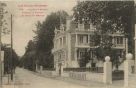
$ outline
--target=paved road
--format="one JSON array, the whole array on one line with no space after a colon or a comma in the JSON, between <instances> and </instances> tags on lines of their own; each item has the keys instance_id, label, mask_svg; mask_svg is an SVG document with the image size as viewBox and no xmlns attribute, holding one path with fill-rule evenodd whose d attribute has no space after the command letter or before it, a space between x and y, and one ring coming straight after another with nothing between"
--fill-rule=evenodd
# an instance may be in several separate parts
<instances>
[{"instance_id":1,"label":"paved road","mask_svg":"<svg viewBox=\"0 0 136 88\"><path fill-rule=\"evenodd\" d=\"M39 76L36 75L31 73L32 72L30 72L26 70L17 68L16 73L15 80L16 78L16 83L18 86L18 88L87 88L87 87L76 84L71 83L62 81L60 80L56 80L52 79Z\"/></svg>"},{"instance_id":2,"label":"paved road","mask_svg":"<svg viewBox=\"0 0 136 88\"><path fill-rule=\"evenodd\" d=\"M10 88L124 88L119 84L123 84L119 81L116 82L118 83L113 83L113 85L105 86L99 83L90 82L86 82L86 85L83 86L84 82L83 84L83 81L76 81L72 80L72 81L69 79L64 80L58 79L53 79L44 77L34 73L34 72L29 71L24 69L18 68L16 70L15 80L15 84L16 86ZM7 88L6 86L5 88Z\"/></svg>"}]
</instances>

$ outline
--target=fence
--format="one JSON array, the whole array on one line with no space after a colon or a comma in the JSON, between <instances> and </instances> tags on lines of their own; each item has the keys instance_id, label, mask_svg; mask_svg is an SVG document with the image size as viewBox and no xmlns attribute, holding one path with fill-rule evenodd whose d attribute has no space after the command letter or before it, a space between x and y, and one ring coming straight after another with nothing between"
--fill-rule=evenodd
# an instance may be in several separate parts
<instances>
[{"instance_id":1,"label":"fence","mask_svg":"<svg viewBox=\"0 0 136 88\"><path fill-rule=\"evenodd\" d=\"M55 68L43 68L43 70L51 71L55 71Z\"/></svg>"},{"instance_id":2,"label":"fence","mask_svg":"<svg viewBox=\"0 0 136 88\"><path fill-rule=\"evenodd\" d=\"M123 80L124 78L124 71L122 70L118 70L120 71L113 71L112 74L112 80Z\"/></svg>"},{"instance_id":3,"label":"fence","mask_svg":"<svg viewBox=\"0 0 136 88\"><path fill-rule=\"evenodd\" d=\"M70 79L71 78L82 80L86 80L86 74L82 72L83 73L79 72L70 72L69 75Z\"/></svg>"},{"instance_id":4,"label":"fence","mask_svg":"<svg viewBox=\"0 0 136 88\"><path fill-rule=\"evenodd\" d=\"M62 70L66 71L79 72L90 72L99 73L103 73L103 67L92 67L90 68L65 68Z\"/></svg>"}]
</instances>

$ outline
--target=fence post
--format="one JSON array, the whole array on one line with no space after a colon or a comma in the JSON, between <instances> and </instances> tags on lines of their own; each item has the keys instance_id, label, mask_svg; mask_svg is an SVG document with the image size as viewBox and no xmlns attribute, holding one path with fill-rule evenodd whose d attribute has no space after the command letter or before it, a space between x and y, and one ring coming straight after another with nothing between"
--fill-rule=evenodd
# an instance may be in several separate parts
<instances>
[{"instance_id":1,"label":"fence post","mask_svg":"<svg viewBox=\"0 0 136 88\"><path fill-rule=\"evenodd\" d=\"M38 72L38 65L36 63L36 72Z\"/></svg>"},{"instance_id":2,"label":"fence post","mask_svg":"<svg viewBox=\"0 0 136 88\"><path fill-rule=\"evenodd\" d=\"M103 82L106 84L112 84L112 63L110 61L110 57L108 56L105 57L104 67L104 71Z\"/></svg>"},{"instance_id":3,"label":"fence post","mask_svg":"<svg viewBox=\"0 0 136 88\"><path fill-rule=\"evenodd\" d=\"M124 62L124 87L128 87L129 85L129 75L130 75L132 71L131 70L131 61L133 57L134 56L130 53L129 53L127 54L126 55L126 60Z\"/></svg>"},{"instance_id":4,"label":"fence post","mask_svg":"<svg viewBox=\"0 0 136 88\"><path fill-rule=\"evenodd\" d=\"M56 64L56 69L55 67L56 75L60 74L59 73L59 71L58 64Z\"/></svg>"},{"instance_id":5,"label":"fence post","mask_svg":"<svg viewBox=\"0 0 136 88\"><path fill-rule=\"evenodd\" d=\"M64 68L62 63L61 68L61 77L63 73L63 68Z\"/></svg>"},{"instance_id":6,"label":"fence post","mask_svg":"<svg viewBox=\"0 0 136 88\"><path fill-rule=\"evenodd\" d=\"M40 66L40 72L41 74L43 70L43 66Z\"/></svg>"}]
</instances>

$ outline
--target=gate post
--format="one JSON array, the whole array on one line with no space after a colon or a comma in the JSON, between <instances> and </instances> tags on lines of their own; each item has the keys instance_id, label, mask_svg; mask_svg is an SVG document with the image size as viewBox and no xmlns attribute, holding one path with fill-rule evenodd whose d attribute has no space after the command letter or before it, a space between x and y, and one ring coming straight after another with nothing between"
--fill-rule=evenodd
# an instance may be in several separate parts
<instances>
[{"instance_id":1,"label":"gate post","mask_svg":"<svg viewBox=\"0 0 136 88\"><path fill-rule=\"evenodd\" d=\"M61 77L63 73L63 63L61 66Z\"/></svg>"},{"instance_id":2,"label":"gate post","mask_svg":"<svg viewBox=\"0 0 136 88\"><path fill-rule=\"evenodd\" d=\"M56 65L56 69L55 67L56 75L60 74L59 73L59 68L57 63Z\"/></svg>"},{"instance_id":3,"label":"gate post","mask_svg":"<svg viewBox=\"0 0 136 88\"><path fill-rule=\"evenodd\" d=\"M40 66L40 72L42 75L43 67L43 66Z\"/></svg>"},{"instance_id":4,"label":"gate post","mask_svg":"<svg viewBox=\"0 0 136 88\"><path fill-rule=\"evenodd\" d=\"M38 72L38 65L36 63L36 72Z\"/></svg>"},{"instance_id":5,"label":"gate post","mask_svg":"<svg viewBox=\"0 0 136 88\"><path fill-rule=\"evenodd\" d=\"M131 72L132 68L131 70L132 62L131 64L133 56L131 53L127 53L129 54L126 54L126 59L124 63L124 87L128 87L129 85L129 75L131 75L131 74L132 70Z\"/></svg>"},{"instance_id":6,"label":"gate post","mask_svg":"<svg viewBox=\"0 0 136 88\"><path fill-rule=\"evenodd\" d=\"M110 58L111 57L107 56L106 55L104 65L104 69L103 82L106 84L112 84L112 63L110 62Z\"/></svg>"}]
</instances>

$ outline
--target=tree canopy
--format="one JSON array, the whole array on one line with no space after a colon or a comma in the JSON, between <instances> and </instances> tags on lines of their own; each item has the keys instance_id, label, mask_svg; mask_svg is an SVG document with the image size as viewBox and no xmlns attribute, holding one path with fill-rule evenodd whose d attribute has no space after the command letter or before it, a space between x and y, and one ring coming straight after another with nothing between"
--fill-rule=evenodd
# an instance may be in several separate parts
<instances>
[{"instance_id":1,"label":"tree canopy","mask_svg":"<svg viewBox=\"0 0 136 88\"><path fill-rule=\"evenodd\" d=\"M78 2L77 6L76 6L73 8L75 20L77 21L84 22L90 22L97 26L97 30L101 30L105 33L106 32L121 31L125 32L129 30L130 29L128 29L131 23L131 20L129 19L132 19L134 11L134 1L84 1L82 2Z\"/></svg>"},{"instance_id":2,"label":"tree canopy","mask_svg":"<svg viewBox=\"0 0 136 88\"><path fill-rule=\"evenodd\" d=\"M40 51L48 51L52 49L53 47L54 30L56 28L58 28L59 30L60 22L62 23L66 23L66 17L69 15L64 11L59 11L57 12L52 13L46 17L45 21L41 22L43 23L38 22L36 25L37 26L37 30L36 34L37 34L36 38L37 42L37 50Z\"/></svg>"},{"instance_id":3,"label":"tree canopy","mask_svg":"<svg viewBox=\"0 0 136 88\"><path fill-rule=\"evenodd\" d=\"M105 47L103 48L105 51L108 50L105 53L109 52L109 50L113 45L111 39L113 38L108 34L112 34L116 32L120 32L126 36L124 37L127 37L129 41L128 42L130 51L132 51L132 48L131 48L133 44L132 45L133 35L133 29L132 31L134 24L133 26L134 18L134 1L80 1L82 2L78 2L78 3L73 9L74 13L73 15L75 19L75 21L77 21L81 23L91 23L95 26L96 30L93 37L96 37L91 40L92 41L93 41L95 45L95 46L99 46L99 49L103 50L100 47ZM98 54L100 52L97 52L97 53ZM99 50L95 50L98 51L100 51Z\"/></svg>"},{"instance_id":4,"label":"tree canopy","mask_svg":"<svg viewBox=\"0 0 136 88\"><path fill-rule=\"evenodd\" d=\"M34 66L36 63L43 66L45 68L53 68L54 64L52 63L54 63L53 56L51 52L52 49L54 44L53 43L53 39L55 34L54 33L54 29L57 28L59 29L60 25L60 23L61 23L65 24L66 22L66 17L69 15L64 11L57 11L59 12L54 12L48 15L44 21L43 22L39 22L39 20L36 24L36 26L37 30L34 30L34 32L36 35L33 40L29 41L27 47L26 46L26 51L23 57L22 58L22 63L25 64L26 67L31 67L27 69L34 70L35 68L35 66Z\"/></svg>"}]
</instances>

